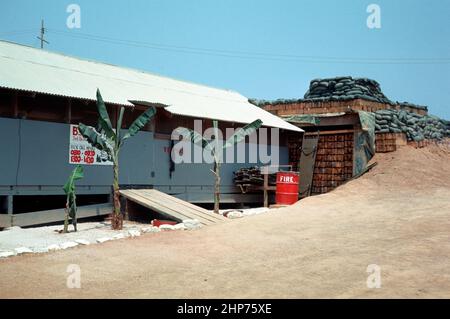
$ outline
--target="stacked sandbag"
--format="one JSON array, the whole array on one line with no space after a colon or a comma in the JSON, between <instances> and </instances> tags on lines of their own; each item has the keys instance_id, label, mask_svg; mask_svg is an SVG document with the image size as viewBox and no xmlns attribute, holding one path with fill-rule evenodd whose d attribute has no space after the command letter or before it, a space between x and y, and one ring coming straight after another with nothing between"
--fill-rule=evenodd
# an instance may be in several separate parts
<instances>
[{"instance_id":1,"label":"stacked sandbag","mask_svg":"<svg viewBox=\"0 0 450 319\"><path fill-rule=\"evenodd\" d=\"M256 106L263 107L270 105L283 105L309 102L313 103L317 102L340 101L347 101L357 99L362 99L368 101L381 103L389 105L394 108L417 109L425 111L429 109L425 106L421 106L406 102L394 102L387 98L382 91L379 83L375 80L364 78L354 78L350 76L337 77L324 79L316 79L311 81L309 88L302 99L279 99L271 101L256 99L249 99L248 101Z\"/></svg>"},{"instance_id":2,"label":"stacked sandbag","mask_svg":"<svg viewBox=\"0 0 450 319\"><path fill-rule=\"evenodd\" d=\"M274 104L274 101L272 101L261 99L250 98L249 97L248 102L259 107L264 107L262 106L270 105Z\"/></svg>"},{"instance_id":3,"label":"stacked sandbag","mask_svg":"<svg viewBox=\"0 0 450 319\"><path fill-rule=\"evenodd\" d=\"M374 80L365 78L352 78L350 75L345 77L339 77L324 79L316 79L311 81L309 89L304 96L304 100L323 101L336 101L358 99L363 99L376 102L385 103L391 103L391 101L385 96L381 90L379 83Z\"/></svg>"},{"instance_id":4,"label":"stacked sandbag","mask_svg":"<svg viewBox=\"0 0 450 319\"><path fill-rule=\"evenodd\" d=\"M435 116L425 115L425 116L403 110L386 109L375 112L375 133L405 133L409 141L421 141L425 139L430 139L441 140L446 137L450 136L450 132L447 127L447 121L441 119Z\"/></svg>"},{"instance_id":5,"label":"stacked sandbag","mask_svg":"<svg viewBox=\"0 0 450 319\"><path fill-rule=\"evenodd\" d=\"M450 136L450 121L443 120L446 126L446 129L447 137Z\"/></svg>"},{"instance_id":6,"label":"stacked sandbag","mask_svg":"<svg viewBox=\"0 0 450 319\"><path fill-rule=\"evenodd\" d=\"M426 111L428 111L428 107L426 106L419 105L408 102L394 102L396 103L391 103L391 105L398 106L399 106L400 109L409 109L407 108L414 109L418 109Z\"/></svg>"}]
</instances>

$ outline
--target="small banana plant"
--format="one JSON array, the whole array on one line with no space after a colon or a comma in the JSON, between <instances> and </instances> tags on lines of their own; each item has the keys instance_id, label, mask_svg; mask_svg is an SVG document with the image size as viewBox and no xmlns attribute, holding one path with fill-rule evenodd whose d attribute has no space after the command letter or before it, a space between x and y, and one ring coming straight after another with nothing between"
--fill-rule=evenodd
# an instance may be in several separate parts
<instances>
[{"instance_id":1,"label":"small banana plant","mask_svg":"<svg viewBox=\"0 0 450 319\"><path fill-rule=\"evenodd\" d=\"M156 113L155 107L150 107L135 120L128 129L128 133L122 134L121 130L123 117L125 108L121 106L116 125L116 129L114 130L103 99L99 90L97 90L97 107L99 115L97 129L80 123L78 128L80 132L92 146L102 151L105 151L112 160L114 177L113 182L113 201L112 228L116 230L122 229L123 223L123 217L121 213L120 206L119 181L119 154L122 146L127 139L137 134L151 119Z\"/></svg>"},{"instance_id":2,"label":"small banana plant","mask_svg":"<svg viewBox=\"0 0 450 319\"><path fill-rule=\"evenodd\" d=\"M244 140L246 136L253 134L258 129L263 125L262 121L258 119L242 128L237 129L232 136L227 139L224 144L220 148L218 136L219 136L218 121L216 120L213 121L214 139L210 141L206 139L199 133L193 130L183 127L179 127L175 130L179 135L195 144L201 143L202 146L205 150L210 151L214 159L214 169L211 170L215 177L214 196L214 212L219 214L220 200L220 184L221 180L220 175L221 157L222 159L223 150L236 144Z\"/></svg>"},{"instance_id":3,"label":"small banana plant","mask_svg":"<svg viewBox=\"0 0 450 319\"><path fill-rule=\"evenodd\" d=\"M77 210L75 188L75 181L83 178L84 176L83 169L81 165L77 165L69 177L63 188L64 191L67 196L66 202L65 217L63 233L68 233L69 218L71 219L73 227L75 232L77 231L77 220L76 216Z\"/></svg>"}]
</instances>

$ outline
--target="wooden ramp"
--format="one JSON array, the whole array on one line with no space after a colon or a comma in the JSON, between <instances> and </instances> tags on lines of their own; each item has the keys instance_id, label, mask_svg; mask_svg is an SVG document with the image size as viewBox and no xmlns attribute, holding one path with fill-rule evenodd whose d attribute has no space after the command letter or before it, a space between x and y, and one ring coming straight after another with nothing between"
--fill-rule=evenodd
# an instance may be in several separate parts
<instances>
[{"instance_id":1,"label":"wooden ramp","mask_svg":"<svg viewBox=\"0 0 450 319\"><path fill-rule=\"evenodd\" d=\"M176 220L181 221L188 219L195 219L204 225L210 225L221 222L227 221L227 218L190 203L154 189L141 189L137 190L130 189L132 190L120 190L120 194L129 200Z\"/></svg>"}]
</instances>

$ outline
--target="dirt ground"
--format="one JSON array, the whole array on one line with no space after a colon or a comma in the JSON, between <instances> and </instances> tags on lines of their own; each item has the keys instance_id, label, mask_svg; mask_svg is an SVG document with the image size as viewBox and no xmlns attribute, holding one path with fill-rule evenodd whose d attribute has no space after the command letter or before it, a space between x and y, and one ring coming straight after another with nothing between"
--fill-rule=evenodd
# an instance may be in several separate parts
<instances>
[{"instance_id":1,"label":"dirt ground","mask_svg":"<svg viewBox=\"0 0 450 319\"><path fill-rule=\"evenodd\" d=\"M289 208L236 220L195 231L164 232L140 237L40 255L27 255L0 260L0 297L13 298L29 297L36 298L294 298L355 298L406 297L411 298L450 297L450 147L429 146L424 149L405 147L394 153L378 154L375 159L379 164L367 174L327 194L306 199ZM68 264L78 264L81 269L81 289L69 289L66 285ZM381 289L367 289L367 266L371 264L379 265L381 272Z\"/></svg>"}]
</instances>

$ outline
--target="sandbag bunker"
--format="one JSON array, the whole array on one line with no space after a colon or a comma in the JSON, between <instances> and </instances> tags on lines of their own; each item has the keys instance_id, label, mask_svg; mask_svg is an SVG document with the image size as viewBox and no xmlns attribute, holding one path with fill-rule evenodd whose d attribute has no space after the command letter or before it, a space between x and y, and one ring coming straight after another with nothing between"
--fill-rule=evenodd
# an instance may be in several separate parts
<instances>
[{"instance_id":1,"label":"sandbag bunker","mask_svg":"<svg viewBox=\"0 0 450 319\"><path fill-rule=\"evenodd\" d=\"M376 152L384 153L394 151L402 145L411 144L419 148L429 143L440 143L450 136L450 122L428 114L428 107L407 102L392 101L383 92L379 83L372 79L347 76L312 80L302 99L280 99L269 101L253 99L248 101L305 130L304 137L300 140L289 140L289 147L299 151L290 153L289 163L300 170L300 197L329 192L343 183L364 173L369 168L368 163Z\"/></svg>"},{"instance_id":2,"label":"sandbag bunker","mask_svg":"<svg viewBox=\"0 0 450 319\"><path fill-rule=\"evenodd\" d=\"M406 102L391 101L382 91L380 85L376 80L365 78L354 78L349 76L324 79L315 79L310 82L309 88L302 99L278 99L274 101L270 101L251 99L249 101L291 122L295 121L298 125L311 123L311 117L321 117L320 115L336 116L340 113L349 113L363 111L374 113L375 117L375 133L404 133L409 141L421 141L425 139L442 140L450 135L450 122L428 114L428 107ZM335 122L327 121L328 126L338 125L337 118ZM308 119L305 115L311 115Z\"/></svg>"},{"instance_id":3,"label":"sandbag bunker","mask_svg":"<svg viewBox=\"0 0 450 319\"><path fill-rule=\"evenodd\" d=\"M278 99L274 101L270 101L254 99L250 99L249 101L267 110L270 106L277 105L289 105L306 102L313 103L339 101L349 101L361 99L367 102L371 102L380 103L385 105L376 109L397 108L413 109L417 113L424 114L428 111L427 107L406 102L395 102L391 100L382 92L380 84L376 80L365 78L354 78L350 76L339 77L324 79L315 79L310 82L309 88L302 99ZM372 108L376 108L374 105Z\"/></svg>"},{"instance_id":4,"label":"sandbag bunker","mask_svg":"<svg viewBox=\"0 0 450 319\"><path fill-rule=\"evenodd\" d=\"M318 79L311 81L310 88L306 93L304 97L306 99L329 100L349 100L357 98L361 98L377 102L386 103L390 103L389 99L381 91L379 83L373 80L365 78L339 77L333 79L323 80Z\"/></svg>"}]
</instances>

